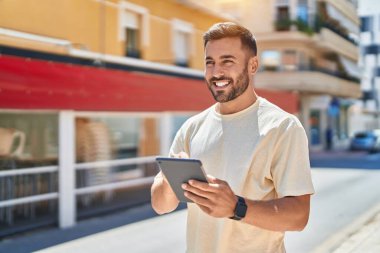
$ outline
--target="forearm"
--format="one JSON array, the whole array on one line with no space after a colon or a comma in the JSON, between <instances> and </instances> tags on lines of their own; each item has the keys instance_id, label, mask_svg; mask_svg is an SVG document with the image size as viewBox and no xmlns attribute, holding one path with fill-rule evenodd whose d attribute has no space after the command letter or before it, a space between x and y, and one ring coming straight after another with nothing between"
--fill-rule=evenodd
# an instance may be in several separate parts
<instances>
[{"instance_id":1,"label":"forearm","mask_svg":"<svg viewBox=\"0 0 380 253\"><path fill-rule=\"evenodd\" d=\"M153 208L158 214L162 214L170 212L176 209L179 203L178 199L177 198L166 180L162 174L162 172L159 172L156 177L155 176L154 182L151 188L151 203Z\"/></svg>"},{"instance_id":2,"label":"forearm","mask_svg":"<svg viewBox=\"0 0 380 253\"><path fill-rule=\"evenodd\" d=\"M299 231L304 229L308 221L310 204L310 195L303 195L305 196L289 197L266 201L260 201L246 200L247 206L247 212L243 221L249 224L265 229L275 231Z\"/></svg>"}]
</instances>

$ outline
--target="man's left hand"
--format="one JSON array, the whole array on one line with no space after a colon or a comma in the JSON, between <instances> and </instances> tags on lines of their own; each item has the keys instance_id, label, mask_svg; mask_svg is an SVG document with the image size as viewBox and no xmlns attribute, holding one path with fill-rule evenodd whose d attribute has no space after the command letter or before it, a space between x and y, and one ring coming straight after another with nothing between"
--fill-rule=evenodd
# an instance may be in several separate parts
<instances>
[{"instance_id":1,"label":"man's left hand","mask_svg":"<svg viewBox=\"0 0 380 253\"><path fill-rule=\"evenodd\" d=\"M234 210L238 199L226 181L221 180L208 175L208 183L194 180L189 180L189 182L182 185L182 187L185 191L185 196L190 199L202 209L206 213L212 216L217 218L230 217L234 215Z\"/></svg>"}]
</instances>

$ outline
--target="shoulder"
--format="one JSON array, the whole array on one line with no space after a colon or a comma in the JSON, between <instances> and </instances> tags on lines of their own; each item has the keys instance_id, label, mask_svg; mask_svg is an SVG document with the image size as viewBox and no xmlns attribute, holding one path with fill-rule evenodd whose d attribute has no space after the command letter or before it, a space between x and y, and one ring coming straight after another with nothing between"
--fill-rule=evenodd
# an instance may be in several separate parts
<instances>
[{"instance_id":1,"label":"shoulder","mask_svg":"<svg viewBox=\"0 0 380 253\"><path fill-rule=\"evenodd\" d=\"M185 121L180 130L183 132L193 132L203 124L206 120L211 115L215 105L213 105L205 110L191 117Z\"/></svg>"},{"instance_id":2,"label":"shoulder","mask_svg":"<svg viewBox=\"0 0 380 253\"><path fill-rule=\"evenodd\" d=\"M267 132L275 129L284 131L291 128L298 128L303 129L303 127L299 120L296 116L285 111L267 100L263 98L260 98L260 102L258 112L259 124L261 131Z\"/></svg>"}]
</instances>

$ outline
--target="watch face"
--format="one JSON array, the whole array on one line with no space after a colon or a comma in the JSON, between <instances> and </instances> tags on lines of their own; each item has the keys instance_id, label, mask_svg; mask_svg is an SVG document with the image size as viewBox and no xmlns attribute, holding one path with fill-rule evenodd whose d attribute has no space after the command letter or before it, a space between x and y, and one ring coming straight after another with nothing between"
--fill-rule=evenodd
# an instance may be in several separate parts
<instances>
[{"instance_id":1,"label":"watch face","mask_svg":"<svg viewBox=\"0 0 380 253\"><path fill-rule=\"evenodd\" d=\"M244 218L246 214L247 209L247 205L246 207L245 203L241 203L239 202L236 207L235 215L241 218Z\"/></svg>"}]
</instances>

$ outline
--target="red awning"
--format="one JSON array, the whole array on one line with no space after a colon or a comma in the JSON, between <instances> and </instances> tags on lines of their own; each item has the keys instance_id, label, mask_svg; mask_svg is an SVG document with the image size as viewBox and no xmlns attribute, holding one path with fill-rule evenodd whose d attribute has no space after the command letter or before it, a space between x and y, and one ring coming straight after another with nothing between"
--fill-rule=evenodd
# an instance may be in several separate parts
<instances>
[{"instance_id":1,"label":"red awning","mask_svg":"<svg viewBox=\"0 0 380 253\"><path fill-rule=\"evenodd\" d=\"M141 72L134 72L69 64L2 55L0 59L0 108L13 109L64 109L88 111L132 111L136 112L175 111L199 111L208 107L214 102L203 80L192 79L152 74ZM298 113L298 95L287 92L279 92L258 90L259 94L291 113Z\"/></svg>"}]
</instances>

